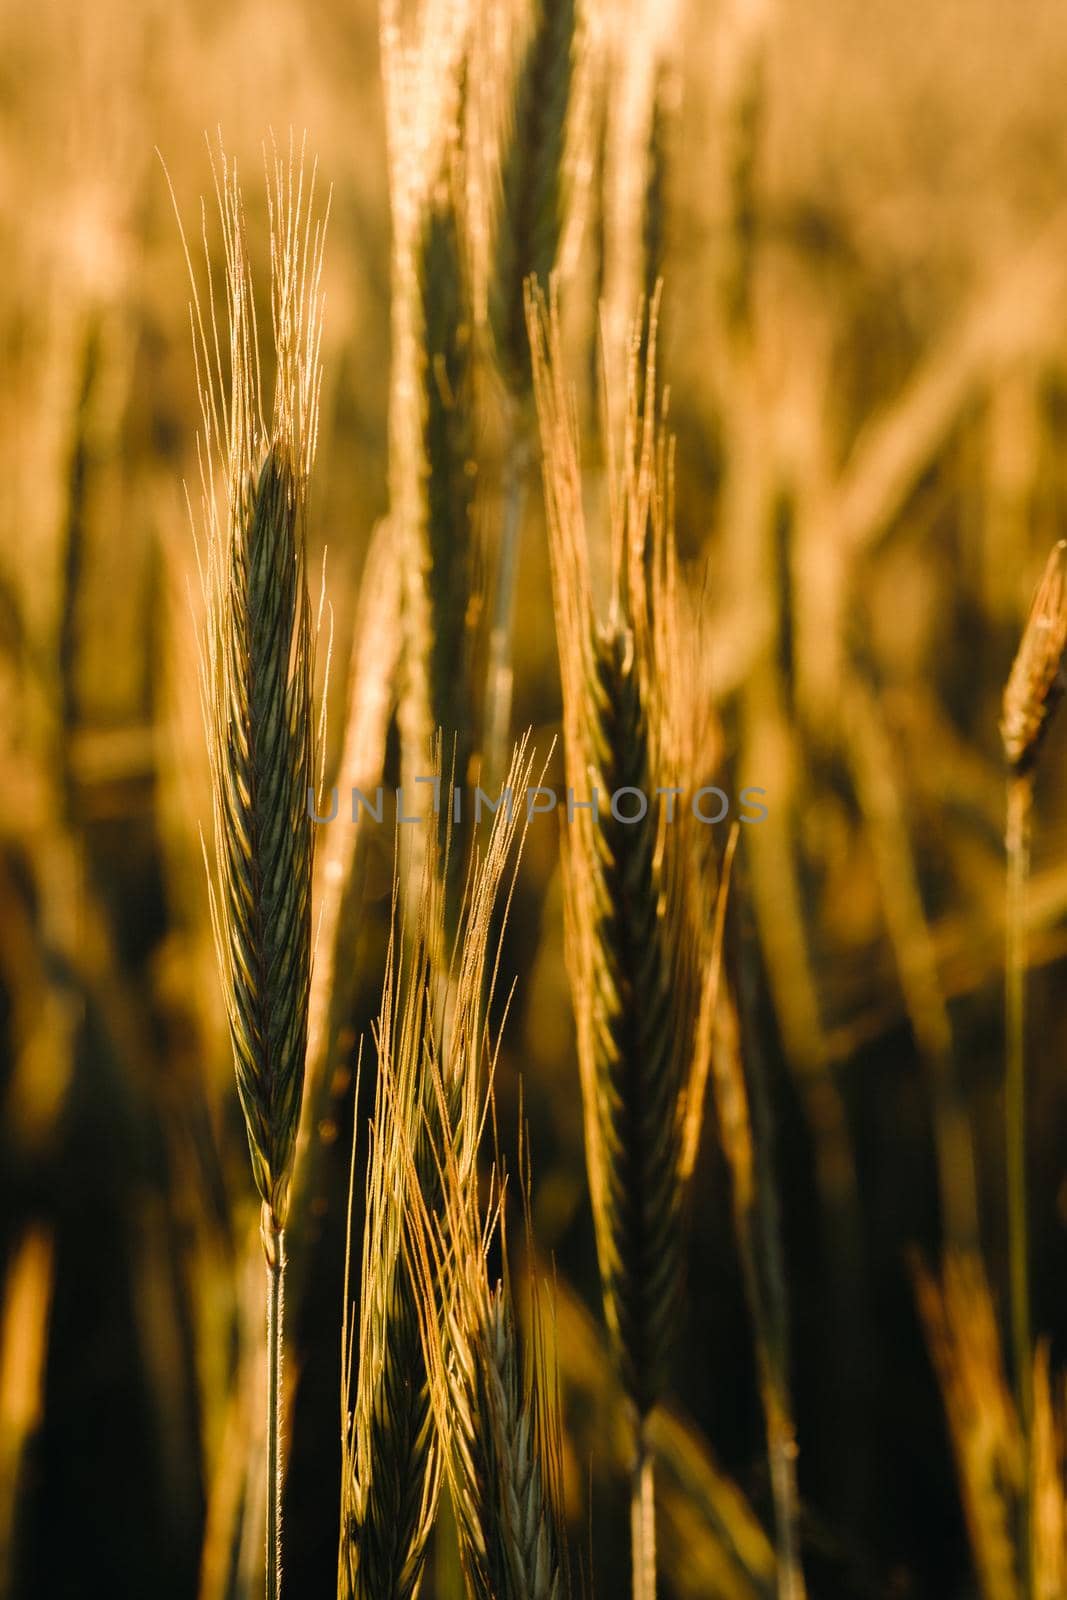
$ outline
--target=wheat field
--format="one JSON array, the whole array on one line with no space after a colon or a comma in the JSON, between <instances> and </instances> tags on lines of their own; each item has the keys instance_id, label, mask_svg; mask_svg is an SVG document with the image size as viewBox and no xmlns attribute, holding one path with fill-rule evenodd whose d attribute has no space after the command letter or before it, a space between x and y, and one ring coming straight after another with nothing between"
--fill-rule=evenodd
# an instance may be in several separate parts
<instances>
[{"instance_id":1,"label":"wheat field","mask_svg":"<svg viewBox=\"0 0 1067 1600\"><path fill-rule=\"evenodd\" d=\"M0 14L0 1331L0 1595L15 1600L312 1600L1065 1600L1067 1567L1067 449L1067 14L1055 2L716 0L139 0L13 0Z\"/></svg>"}]
</instances>

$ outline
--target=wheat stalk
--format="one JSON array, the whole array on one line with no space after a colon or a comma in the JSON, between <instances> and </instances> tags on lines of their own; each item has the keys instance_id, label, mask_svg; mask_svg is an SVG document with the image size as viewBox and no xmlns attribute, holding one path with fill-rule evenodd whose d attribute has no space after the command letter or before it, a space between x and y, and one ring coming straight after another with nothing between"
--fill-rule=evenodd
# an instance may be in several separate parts
<instances>
[{"instance_id":1,"label":"wheat stalk","mask_svg":"<svg viewBox=\"0 0 1067 1600\"><path fill-rule=\"evenodd\" d=\"M315 221L314 186L291 142L287 160L275 149L268 171L275 382L270 424L264 421L262 377L238 171L221 150L212 163L223 241L228 321L228 370L224 368L213 298L205 321L192 269L194 342L202 400L201 455L206 551L202 567L208 615L201 644L201 687L211 766L214 843L209 879L213 929L254 1179L262 1202L261 1234L267 1270L268 1421L267 1440L267 1595L275 1600L280 1590L280 1415L285 1223L304 1072L311 962L312 827L307 804L315 783L314 640L305 569L305 522L309 476L315 451L320 373L321 301L319 291L325 221ZM217 474L226 485L221 503L214 486Z\"/></svg>"},{"instance_id":2,"label":"wheat stalk","mask_svg":"<svg viewBox=\"0 0 1067 1600\"><path fill-rule=\"evenodd\" d=\"M1031 1349L1026 1134L1026 1048L1025 979L1027 960L1025 925L1034 775L1050 722L1067 680L1067 541L1054 546L1037 590L1004 693L1001 733L1008 774L1006 832L1007 888L1005 1125L1012 1351L1016 1401L1024 1438L1027 1464L1023 1516L1028 1526L1032 1513L1032 1353Z\"/></svg>"},{"instance_id":3,"label":"wheat stalk","mask_svg":"<svg viewBox=\"0 0 1067 1600\"><path fill-rule=\"evenodd\" d=\"M685 622L673 551L671 453L656 418L655 307L651 312L641 414L637 406L639 330L631 343L623 464L611 516L612 589L606 616L598 621L592 597L574 409L561 369L558 313L531 290L528 305L564 703L564 731L568 784L577 800L600 795L600 815L578 810L566 834L568 964L577 1018L587 1157L606 1316L617 1362L643 1438L643 1423L663 1391L682 1282L685 1206L692 1161L685 1151L699 1137L710 1030L697 1027L703 996L715 973L709 943L713 894L692 811L656 802L656 791L692 794L707 729L696 688L701 678ZM632 1484L635 1595L654 1593L654 1529L651 1455L640 1441ZM644 813L619 815L607 800L621 789L645 798Z\"/></svg>"}]
</instances>

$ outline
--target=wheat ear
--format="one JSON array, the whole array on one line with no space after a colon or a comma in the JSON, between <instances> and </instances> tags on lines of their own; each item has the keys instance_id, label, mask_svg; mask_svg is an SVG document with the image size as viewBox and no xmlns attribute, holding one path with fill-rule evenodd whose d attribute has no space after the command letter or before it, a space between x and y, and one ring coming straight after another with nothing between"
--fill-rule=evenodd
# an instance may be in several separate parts
<instances>
[{"instance_id":1,"label":"wheat ear","mask_svg":"<svg viewBox=\"0 0 1067 1600\"><path fill-rule=\"evenodd\" d=\"M918 1298L946 1410L979 1587L985 1600L1053 1600L1063 1593L1067 1569L1067 1480L1065 1474L1063 1394L1054 1395L1047 1343L1041 1342L1033 1353L1029 1383L1032 1400L1032 1444L1028 1446L1005 1374L993 1301L982 1265L973 1254L953 1253L944 1261L940 1285L921 1267L917 1275Z\"/></svg>"},{"instance_id":2,"label":"wheat ear","mask_svg":"<svg viewBox=\"0 0 1067 1600\"><path fill-rule=\"evenodd\" d=\"M500 194L495 226L495 250L489 286L489 315L498 365L511 393L520 398L530 391L531 377L524 302L524 284L531 274L546 283L554 267L562 228L567 117L573 73L575 33L575 0L530 0L527 44L516 75L500 173Z\"/></svg>"},{"instance_id":3,"label":"wheat ear","mask_svg":"<svg viewBox=\"0 0 1067 1600\"><path fill-rule=\"evenodd\" d=\"M512 697L511 632L531 442L528 416L531 376L524 303L525 285L531 275L547 283L556 261L562 230L566 191L565 161L576 46L576 0L531 0L524 6L525 42L515 74L511 104L501 117L498 108L486 108L486 123L501 125L503 142L488 289L488 317L497 367L504 384L506 433L501 483L502 513L489 648L485 718L485 765L489 782L495 781L508 741Z\"/></svg>"},{"instance_id":4,"label":"wheat ear","mask_svg":"<svg viewBox=\"0 0 1067 1600\"><path fill-rule=\"evenodd\" d=\"M467 0L425 0L401 20L398 0L383 0L381 42L388 142L390 206L393 236L391 270L392 361L389 408L389 517L401 555L404 644L398 702L402 779L412 800L414 778L429 775L436 715L433 675L435 668L434 568L429 521L427 446L441 445L443 436L428 437L429 381L442 375L436 356L457 357L451 341L461 339L458 325L448 331L447 346L440 344L442 314L453 309L459 263L445 260L443 246L454 242L432 226L441 220L441 186L450 178L449 163L456 147L462 71L469 28ZM406 838L416 895L421 878L419 856L423 830L408 829ZM441 347L428 353L424 337L427 310L435 326L434 343ZM430 285L426 275L432 250L435 269L453 280ZM448 444L455 438L455 417L449 418ZM439 297L437 305L423 303L426 294Z\"/></svg>"},{"instance_id":5,"label":"wheat ear","mask_svg":"<svg viewBox=\"0 0 1067 1600\"><path fill-rule=\"evenodd\" d=\"M606 1316L623 1382L637 1415L639 1443L632 1488L635 1595L654 1593L654 1528L651 1455L643 1442L643 1423L663 1391L682 1284L688 1172L684 1151L699 1134L707 1064L698 1017L711 966L708 940L713 897L691 807L670 802L670 792L692 795L704 732L692 688L698 677L684 626L673 547L671 447L656 422L655 309L651 313L645 369L638 380L639 329L631 342L623 463L611 506L612 591L607 615L599 621L592 600L573 400L561 372L558 314L531 290L528 306L562 682L568 784L576 801L599 796L599 814L577 809L566 834L568 964L577 1019L588 1166ZM630 798L621 813L609 799L622 789L645 800L636 815ZM645 405L639 414L637 396L642 381Z\"/></svg>"},{"instance_id":6,"label":"wheat ear","mask_svg":"<svg viewBox=\"0 0 1067 1600\"><path fill-rule=\"evenodd\" d=\"M352 1335L346 1332L344 1387L342 1511L339 1592L347 1600L411 1596L417 1594L438 1496L441 1460L434 1436L420 1321L420 1289L410 1270L412 1182L428 1215L436 1215L442 1191L438 1152L443 1143L456 1152L465 1183L470 1181L476 1144L462 1115L466 1075L477 1067L477 1049L487 997L487 965L492 917L514 834L514 809L500 808L483 857L471 866L455 939L451 940L446 911L447 849L429 829L418 896L394 897L394 926L377 1035L378 1081L368 1169L357 1374L352 1396ZM529 764L522 750L508 779L517 788L528 782ZM400 903L405 907L401 927L395 925Z\"/></svg>"},{"instance_id":7,"label":"wheat ear","mask_svg":"<svg viewBox=\"0 0 1067 1600\"><path fill-rule=\"evenodd\" d=\"M418 1081L414 1066L421 1058L428 1025L425 997L431 964L427 941L417 936L404 969L393 938L376 1040L379 1069L368 1162L360 1296L358 1363L353 1394L353 1334L350 1327L347 1275L343 1324L341 1527L338 1582L339 1600L404 1600L418 1593L439 1484L439 1461L432 1435L416 1303L404 1259L404 1222L401 1126L412 1129L418 1118ZM384 1064L396 1058L405 1063L404 1100L385 1101ZM433 918L424 893L421 917Z\"/></svg>"},{"instance_id":8,"label":"wheat ear","mask_svg":"<svg viewBox=\"0 0 1067 1600\"><path fill-rule=\"evenodd\" d=\"M417 274L421 317L421 376L425 509L430 638L429 690L432 719L442 732L447 763L459 785L469 783L477 756L484 668L482 639L484 561L476 508L478 473L475 420L475 381L471 268L459 154L428 200L420 227ZM455 931L463 888L470 832L463 821L456 823L447 804L441 808L440 831L451 825L450 847L447 856L446 919L450 935Z\"/></svg>"},{"instance_id":9,"label":"wheat ear","mask_svg":"<svg viewBox=\"0 0 1067 1600\"><path fill-rule=\"evenodd\" d=\"M262 1202L261 1233L268 1275L267 1596L275 1600L280 1590L280 1409L285 1224L306 1054L311 953L312 825L307 801L314 785L313 627L305 573L305 519L309 476L315 449L320 375L322 223L314 220L314 187L291 143L286 161L275 148L268 172L272 281L272 328L277 370L270 423L264 422L258 342L238 172L221 150L213 166L223 240L229 333L228 371L224 371L213 303L206 323L194 283L193 326L202 397L202 469L207 543L203 570L208 614L201 647L201 684L211 766L215 859L209 865L212 917L253 1174ZM223 504L216 498L216 473L226 484Z\"/></svg>"},{"instance_id":10,"label":"wheat ear","mask_svg":"<svg viewBox=\"0 0 1067 1600\"><path fill-rule=\"evenodd\" d=\"M1023 1498L1025 1478L1024 1447L1017 1413L1005 1380L995 1314L989 1290L980 1262L971 1255L952 1255L945 1261L940 1285L922 1268L917 1275L918 1299L947 1414L973 1552L982 1594L989 1600L1019 1600L1017 1528L1017 1511Z\"/></svg>"},{"instance_id":11,"label":"wheat ear","mask_svg":"<svg viewBox=\"0 0 1067 1600\"><path fill-rule=\"evenodd\" d=\"M472 1166L489 1107L493 1061L484 1033L463 1028L465 1062L457 1075L454 1063L432 1051L425 1064L438 1105L428 1110L424 1127L440 1184L435 1210L427 1204L427 1184L417 1156L409 1162L409 1203L414 1225L409 1238L409 1259L420 1290L420 1314L432 1404L459 1535L461 1563L470 1594L480 1600L561 1600L570 1587L561 1526L562 1445L557 1391L549 1370L541 1298L533 1284L532 1342L525 1353L519 1336L507 1266L502 1187L491 1182L486 1217L481 1212ZM486 1254L498 1220L505 1265L504 1281L490 1285ZM480 944L479 916L470 926ZM407 1100L401 1079L399 1101Z\"/></svg>"},{"instance_id":12,"label":"wheat ear","mask_svg":"<svg viewBox=\"0 0 1067 1600\"><path fill-rule=\"evenodd\" d=\"M508 1282L488 1283L483 1239L466 1228L454 1238L455 1218L447 1224L451 1303L446 1324L427 1323L429 1339L440 1341L433 1356L435 1410L438 1428L446 1444L446 1460L468 1591L480 1600L562 1600L567 1591L560 1512L561 1449L558 1413L553 1408L555 1392L545 1361L543 1340L537 1340L532 1358L525 1361ZM434 1271L448 1269L442 1257Z\"/></svg>"}]
</instances>

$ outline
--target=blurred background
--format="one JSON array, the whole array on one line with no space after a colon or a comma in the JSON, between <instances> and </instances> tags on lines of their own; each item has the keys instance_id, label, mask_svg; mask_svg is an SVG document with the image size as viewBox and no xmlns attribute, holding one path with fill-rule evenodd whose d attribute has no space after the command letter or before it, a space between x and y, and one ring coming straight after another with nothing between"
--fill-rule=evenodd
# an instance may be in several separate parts
<instances>
[{"instance_id":1,"label":"blurred background","mask_svg":"<svg viewBox=\"0 0 1067 1600\"><path fill-rule=\"evenodd\" d=\"M726 788L765 787L770 819L744 839L759 1045L771 1088L790 1303L805 1557L813 1596L976 1595L943 1411L914 1304L912 1260L979 1244L1000 1304L1005 1285L1002 1125L1003 781L999 699L1036 580L1067 516L1067 15L1056 1L811 0L803 7L689 0L679 6L655 80L656 258L665 280L660 351L677 445L677 534L685 557L704 564L710 662L720 703ZM198 828L210 816L196 674L197 575L183 483L196 481L197 403L185 260L167 181L194 246L211 181L204 131L220 129L244 176L253 251L267 264L262 140L304 128L334 199L326 257L323 422L312 507L313 571L325 546L335 639L330 752L339 761L349 654L369 537L387 507L390 235L377 8L368 0L7 2L0 26L0 1585L9 1596L224 1596L231 1578L213 1555L238 1506L250 1388L240 1361L255 1210L214 963ZM502 967L518 981L501 1063L502 1128L514 1127L520 1074L532 1132L534 1234L559 1269L569 1514L605 1597L627 1585L624 1474L602 1420L609 1402L562 930L557 829L532 829ZM362 863L348 1002L302 1235L291 1323L287 1566L293 1595L330 1593L336 1576L339 1340L353 1055L380 993L393 841L387 828ZM759 1593L702 1558L714 1519L699 1508L736 1485L766 1526L771 1503L750 1332L730 1220L728 1176L710 1124L694 1204L687 1316L675 1362L675 1410L711 1478L664 1492L664 1594L691 1597ZM1067 1331L1067 967L1067 733L1057 729L1040 769L1030 905L1034 1322L1061 1363ZM521 554L513 723L546 751L561 714L548 571L535 468ZM588 221L577 279L611 305L608 207ZM449 1594L445 1559L432 1566L425 1593ZM602 16L623 37L636 0Z\"/></svg>"}]
</instances>

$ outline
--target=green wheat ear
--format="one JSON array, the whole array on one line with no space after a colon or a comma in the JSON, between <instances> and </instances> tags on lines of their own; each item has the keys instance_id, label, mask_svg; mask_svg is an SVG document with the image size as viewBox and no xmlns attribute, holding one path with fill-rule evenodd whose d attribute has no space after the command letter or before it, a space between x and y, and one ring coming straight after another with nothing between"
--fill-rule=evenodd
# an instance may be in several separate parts
<instances>
[{"instance_id":1,"label":"green wheat ear","mask_svg":"<svg viewBox=\"0 0 1067 1600\"><path fill-rule=\"evenodd\" d=\"M343 1328L341 1532L337 1592L345 1600L403 1599L417 1595L436 1509L442 1463L432 1383L425 1356L424 1281L412 1265L420 1216L436 1218L447 1203L451 1174L445 1168L445 1155L455 1166L460 1191L467 1194L475 1183L477 1128L471 1109L479 1092L481 1043L495 979L493 936L516 833L514 814L503 808L496 814L484 852L472 855L456 925L448 916L448 837L428 827L416 893L403 892L399 876L394 886L394 922L376 1036L378 1079L367 1173L358 1334L350 1322L347 1288ZM530 782L530 760L521 746L506 779L513 793L522 793Z\"/></svg>"},{"instance_id":2,"label":"green wheat ear","mask_svg":"<svg viewBox=\"0 0 1067 1600\"><path fill-rule=\"evenodd\" d=\"M291 149L287 167L275 153L271 195L272 319L277 368L270 424L264 423L258 346L237 167L221 157L215 176L223 238L229 323L229 381L219 367L213 313L210 344L194 299L202 393L207 615L201 647L201 685L212 777L214 856L210 874L216 947L254 1176L271 1232L284 1228L304 1069L311 960L311 891L314 840L307 793L315 786L314 639L306 575L305 528L309 475L315 447L320 369L322 224L312 226L314 179L307 189ZM215 475L225 481L225 505L216 500Z\"/></svg>"},{"instance_id":3,"label":"green wheat ear","mask_svg":"<svg viewBox=\"0 0 1067 1600\"><path fill-rule=\"evenodd\" d=\"M246 506L232 524L226 585L212 619L220 662L211 722L217 812L222 822L218 837L227 1000L238 1090L244 1114L255 1182L275 1230L284 1228L305 1061L311 948L312 827L305 798L313 782L313 761L310 622L300 528L301 488L283 454L272 444Z\"/></svg>"},{"instance_id":4,"label":"green wheat ear","mask_svg":"<svg viewBox=\"0 0 1067 1600\"><path fill-rule=\"evenodd\" d=\"M688 804L678 806L671 821L654 797L667 786L684 795L697 789L708 743L700 665L673 544L671 447L657 414L655 302L644 342L638 329L631 341L621 473L612 487L610 534L612 588L605 613L594 606L575 411L561 360L559 315L532 286L527 298L562 685L567 782L577 796L600 796L599 816L583 810L566 830L567 960L577 1024L587 1161L606 1319L619 1372L639 1423L632 1502L635 1597L648 1600L656 1590L651 1465L643 1425L664 1392L681 1301L689 1182L702 1119L710 1036L699 1024L704 995L715 968L710 945L715 889L706 846ZM645 798L643 815L617 817L608 800L621 789Z\"/></svg>"},{"instance_id":5,"label":"green wheat ear","mask_svg":"<svg viewBox=\"0 0 1067 1600\"><path fill-rule=\"evenodd\" d=\"M489 315L500 372L515 395L528 394L531 382L529 342L526 336L524 297L526 279L533 274L546 283L555 265L562 225L565 192L564 165L568 111L574 66L576 0L533 0L530 8L528 44L517 74L500 177L501 185L492 274L489 285Z\"/></svg>"},{"instance_id":6,"label":"green wheat ear","mask_svg":"<svg viewBox=\"0 0 1067 1600\"><path fill-rule=\"evenodd\" d=\"M305 558L305 517L317 428L322 310L319 288L325 221L314 221L314 174L305 185L303 156L290 142L287 162L275 148L268 169L275 385L269 425L263 418L261 367L238 171L221 150L212 163L222 233L229 340L225 364L213 300L206 323L192 272L194 343L202 401L201 463L206 549L201 562L207 613L201 641L201 691L211 769L214 851L208 864L213 928L254 1180L262 1202L262 1235L268 1282L267 1595L274 1600L280 1589L280 1433L284 1231L304 1076L312 947L313 826L307 800L315 782L314 647Z\"/></svg>"},{"instance_id":7,"label":"green wheat ear","mask_svg":"<svg viewBox=\"0 0 1067 1600\"><path fill-rule=\"evenodd\" d=\"M557 1392L549 1370L545 1329L536 1283L533 1287L532 1339L523 1347L509 1280L491 1284L486 1261L489 1238L498 1223L506 1262L502 1217L503 1190L493 1177L483 1217L477 1177L477 1149L491 1106L494 1052L485 1022L497 966L488 941L502 937L494 915L515 825L504 811L497 815L484 859L476 857L470 871L447 1026L425 1038L417 1061L403 1048L380 1057L391 1121L400 1136L394 1145L405 1218L404 1251L419 1317L427 1392L456 1520L466 1591L476 1600L564 1600L569 1584L562 1516L562 1445ZM532 768L520 748L507 777L513 791L527 788Z\"/></svg>"}]
</instances>

